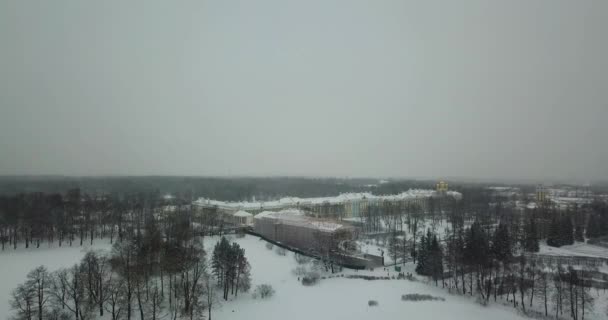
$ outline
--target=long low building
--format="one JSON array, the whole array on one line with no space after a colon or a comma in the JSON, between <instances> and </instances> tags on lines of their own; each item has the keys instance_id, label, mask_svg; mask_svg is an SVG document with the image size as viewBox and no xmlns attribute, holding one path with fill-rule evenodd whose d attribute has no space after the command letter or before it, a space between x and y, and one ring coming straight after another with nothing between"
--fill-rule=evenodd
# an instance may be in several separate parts
<instances>
[{"instance_id":1,"label":"long low building","mask_svg":"<svg viewBox=\"0 0 608 320\"><path fill-rule=\"evenodd\" d=\"M314 218L306 215L303 211L296 209L289 209L275 212L271 211L265 211L260 213L254 217L254 231L268 239L282 244L289 247L296 248L302 251L320 253L319 251L324 249L329 250L337 249L337 247L341 241L355 240L356 236L356 228L346 224Z\"/></svg>"},{"instance_id":2,"label":"long low building","mask_svg":"<svg viewBox=\"0 0 608 320\"><path fill-rule=\"evenodd\" d=\"M292 249L317 257L330 260L343 266L354 268L373 268L383 266L384 262L383 257L364 253L357 251L354 240L357 239L359 229L347 223L312 217L298 209L288 209L279 211L264 211L254 217L254 232L266 239Z\"/></svg>"},{"instance_id":3,"label":"long low building","mask_svg":"<svg viewBox=\"0 0 608 320\"><path fill-rule=\"evenodd\" d=\"M356 218L362 216L371 207L397 207L404 208L415 204L424 211L429 205L429 201L436 200L440 203L447 200L454 199L458 200L463 197L460 193L453 191L441 191L413 189L394 195L374 195L370 193L347 193L332 197L305 198L287 197L272 201L260 202L256 201L250 202L228 202L202 198L194 201L193 205L203 210L216 210L225 215L232 215L239 211L246 211L254 215L266 211L278 211L288 209L298 209L303 210L310 214L320 217Z\"/></svg>"}]
</instances>

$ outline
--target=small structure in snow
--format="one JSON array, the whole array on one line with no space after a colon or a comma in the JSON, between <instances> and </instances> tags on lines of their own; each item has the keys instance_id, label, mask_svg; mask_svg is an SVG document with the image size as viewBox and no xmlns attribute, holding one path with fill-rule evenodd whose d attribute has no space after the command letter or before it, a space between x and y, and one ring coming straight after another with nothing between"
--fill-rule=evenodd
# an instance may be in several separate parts
<instances>
[{"instance_id":1,"label":"small structure in snow","mask_svg":"<svg viewBox=\"0 0 608 320\"><path fill-rule=\"evenodd\" d=\"M232 215L233 221L234 224L240 226L253 226L253 215L246 211L240 210L238 211Z\"/></svg>"}]
</instances>

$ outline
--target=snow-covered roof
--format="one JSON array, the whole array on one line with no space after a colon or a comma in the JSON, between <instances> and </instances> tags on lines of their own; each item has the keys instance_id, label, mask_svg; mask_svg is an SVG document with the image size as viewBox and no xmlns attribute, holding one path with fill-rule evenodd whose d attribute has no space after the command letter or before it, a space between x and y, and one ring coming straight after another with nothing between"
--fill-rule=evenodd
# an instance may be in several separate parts
<instances>
[{"instance_id":1,"label":"snow-covered roof","mask_svg":"<svg viewBox=\"0 0 608 320\"><path fill-rule=\"evenodd\" d=\"M310 223L315 227L318 229L325 231L334 231L342 227L342 225L337 223L324 221L311 221Z\"/></svg>"},{"instance_id":2,"label":"snow-covered roof","mask_svg":"<svg viewBox=\"0 0 608 320\"><path fill-rule=\"evenodd\" d=\"M271 218L275 218L289 219L298 220L300 216L304 216L304 212L300 210L296 209L284 209L286 210L276 211L264 211L254 216L255 219Z\"/></svg>"},{"instance_id":3,"label":"snow-covered roof","mask_svg":"<svg viewBox=\"0 0 608 320\"><path fill-rule=\"evenodd\" d=\"M301 205L337 204L343 204L349 202L366 200L371 201L388 201L409 200L434 197L439 195L436 191L432 190L411 189L400 194L388 195L374 195L370 193L345 193L332 197L301 198L295 197L285 197L278 200L262 202L255 201L253 202L227 202L201 198L195 201L194 204L200 206L216 206L222 209L255 211L256 210L274 210L288 208ZM449 191L445 195L459 199L463 196L459 192Z\"/></svg>"},{"instance_id":4,"label":"snow-covered roof","mask_svg":"<svg viewBox=\"0 0 608 320\"><path fill-rule=\"evenodd\" d=\"M238 217L249 217L254 216L250 213L242 210L241 210L237 211L237 212L233 214L233 216Z\"/></svg>"},{"instance_id":5,"label":"snow-covered roof","mask_svg":"<svg viewBox=\"0 0 608 320\"><path fill-rule=\"evenodd\" d=\"M592 201L593 200L588 198L574 197L556 197L553 199L555 202L572 203L577 203L582 204L591 203Z\"/></svg>"},{"instance_id":6,"label":"snow-covered roof","mask_svg":"<svg viewBox=\"0 0 608 320\"><path fill-rule=\"evenodd\" d=\"M318 219L308 216L306 216L302 210L294 209L285 209L287 210L275 211L264 211L254 216L255 221L262 221L268 219L276 223L292 225L317 229L317 230L327 232L332 232L346 226L336 222Z\"/></svg>"}]
</instances>

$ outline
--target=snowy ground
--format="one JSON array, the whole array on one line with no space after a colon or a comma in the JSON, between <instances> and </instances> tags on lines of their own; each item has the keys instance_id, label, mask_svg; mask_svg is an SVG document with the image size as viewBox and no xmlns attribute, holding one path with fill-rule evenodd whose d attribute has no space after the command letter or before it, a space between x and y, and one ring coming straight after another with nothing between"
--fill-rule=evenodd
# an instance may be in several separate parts
<instances>
[{"instance_id":1,"label":"snowy ground","mask_svg":"<svg viewBox=\"0 0 608 320\"><path fill-rule=\"evenodd\" d=\"M340 278L324 279L317 286L307 287L300 284L292 271L297 265L293 253L289 252L284 256L280 256L273 250L268 250L265 246L265 242L251 236L239 239L234 238L244 249L252 267L253 288L256 284L269 283L276 289L276 295L269 300L254 300L250 294L241 295L234 301L226 302L211 316L215 319L223 320L250 319L252 315L260 319L275 320L343 319L353 320L374 319L396 319L400 318L425 319L489 319L497 320L504 319L523 319L512 309L499 306L482 307L470 299L448 294L445 290L420 282L413 282L405 280L381 280L371 281ZM401 302L401 295L409 293L429 294L440 297L444 297L447 301L409 302ZM350 270L343 272L347 274L364 274L386 275L388 272L380 268L373 272L357 272ZM206 238L206 247L212 247L217 238ZM368 307L368 300L377 300L380 304L376 307Z\"/></svg>"},{"instance_id":2,"label":"snowy ground","mask_svg":"<svg viewBox=\"0 0 608 320\"><path fill-rule=\"evenodd\" d=\"M377 244L376 245L374 240L372 239L367 239L364 241L360 241L358 242L359 248L360 251L364 253L369 254L380 256L384 256L385 258L385 264L391 264L392 262L391 257L390 259L390 254L388 254L387 249L383 246Z\"/></svg>"},{"instance_id":3,"label":"snowy ground","mask_svg":"<svg viewBox=\"0 0 608 320\"><path fill-rule=\"evenodd\" d=\"M105 240L95 240L93 246L85 245L81 246L73 244L72 248L64 243L62 247L58 247L56 243L50 247L48 244L42 244L40 248L31 248L25 249L22 245L15 250L7 247L4 251L0 251L0 318L7 319L10 312L9 300L13 289L19 284L25 281L27 273L34 268L40 265L45 265L49 271L54 271L63 267L68 267L80 261L88 249L110 249L109 239Z\"/></svg>"},{"instance_id":4,"label":"snowy ground","mask_svg":"<svg viewBox=\"0 0 608 320\"><path fill-rule=\"evenodd\" d=\"M296 276L292 272L298 265L294 258L294 254L288 251L284 257L276 253L276 247L272 250L266 249L266 242L252 236L241 238L231 237L244 248L252 267L252 287L262 283L272 284L277 294L269 300L255 300L249 294L239 294L238 298L225 302L213 311L212 318L218 320L259 319L273 320L346 319L350 320L411 318L416 319L523 319L514 309L495 304L483 308L471 298L450 294L445 290L422 281L394 280L379 280L371 281L341 278L323 279L317 286L308 287L301 285ZM39 249L29 249L7 250L0 253L0 318L5 318L9 313L8 301L12 288L24 280L28 271L41 264L45 264L51 271L74 264L84 255L85 247L75 247L49 248L44 246ZM406 302L401 301L401 295L410 293L426 294L445 298L447 301ZM345 270L343 274L375 275L380 276L393 275L393 272L379 268L374 271L361 271ZM209 254L218 237L205 238L205 246ZM97 240L94 249L109 248L109 242ZM368 300L377 300L380 306L368 307ZM407 264L405 272L412 271L413 265ZM605 296L601 303L603 309Z\"/></svg>"}]
</instances>

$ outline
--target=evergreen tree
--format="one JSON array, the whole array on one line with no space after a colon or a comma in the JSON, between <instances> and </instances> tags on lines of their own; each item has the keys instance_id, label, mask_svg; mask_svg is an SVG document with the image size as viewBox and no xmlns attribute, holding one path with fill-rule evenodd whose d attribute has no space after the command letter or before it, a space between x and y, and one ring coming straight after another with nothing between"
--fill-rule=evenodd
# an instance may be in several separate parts
<instances>
[{"instance_id":1,"label":"evergreen tree","mask_svg":"<svg viewBox=\"0 0 608 320\"><path fill-rule=\"evenodd\" d=\"M600 217L596 214L592 214L589 218L588 225L586 230L586 234L587 238L596 238L605 235L605 231L602 227L601 221Z\"/></svg>"},{"instance_id":2,"label":"evergreen tree","mask_svg":"<svg viewBox=\"0 0 608 320\"><path fill-rule=\"evenodd\" d=\"M501 222L496 230L495 230L491 248L494 258L501 262L505 262L511 257L512 253L512 248L511 238L507 226Z\"/></svg>"},{"instance_id":3,"label":"evergreen tree","mask_svg":"<svg viewBox=\"0 0 608 320\"><path fill-rule=\"evenodd\" d=\"M415 270L418 274L432 277L436 281L443 275L443 251L436 235L428 228L426 235L422 236L418 251L418 263Z\"/></svg>"},{"instance_id":4,"label":"evergreen tree","mask_svg":"<svg viewBox=\"0 0 608 320\"><path fill-rule=\"evenodd\" d=\"M538 252L540 248L539 249L539 244L538 233L535 219L533 217L529 219L524 227L524 233L522 247L527 252Z\"/></svg>"},{"instance_id":5,"label":"evergreen tree","mask_svg":"<svg viewBox=\"0 0 608 320\"><path fill-rule=\"evenodd\" d=\"M574 243L574 239L573 228L572 222L569 216L566 216L561 219L560 230L561 245L571 245Z\"/></svg>"},{"instance_id":6,"label":"evergreen tree","mask_svg":"<svg viewBox=\"0 0 608 320\"><path fill-rule=\"evenodd\" d=\"M222 237L220 241L215 245L212 256L212 271L218 282L219 286L223 288L223 297L226 301L230 293L237 295L239 290L244 291L248 291L250 286L250 266L245 256L245 250L240 247L237 243L230 244L226 238Z\"/></svg>"},{"instance_id":7,"label":"evergreen tree","mask_svg":"<svg viewBox=\"0 0 608 320\"><path fill-rule=\"evenodd\" d=\"M569 216L565 216L558 220L554 218L551 223L551 224L547 241L547 244L551 246L558 247L565 245L570 245L574 243L574 232L572 222Z\"/></svg>"},{"instance_id":8,"label":"evergreen tree","mask_svg":"<svg viewBox=\"0 0 608 320\"><path fill-rule=\"evenodd\" d=\"M549 246L558 247L562 245L560 239L560 225L557 219L553 218L550 225L547 238L547 243Z\"/></svg>"},{"instance_id":9,"label":"evergreen tree","mask_svg":"<svg viewBox=\"0 0 608 320\"><path fill-rule=\"evenodd\" d=\"M575 229L574 238L577 242L578 241L584 242L583 229L581 226L576 226Z\"/></svg>"},{"instance_id":10,"label":"evergreen tree","mask_svg":"<svg viewBox=\"0 0 608 320\"><path fill-rule=\"evenodd\" d=\"M443 272L443 252L436 235L433 235L432 241L429 246L429 254L430 274L433 278L437 285L437 279L442 278Z\"/></svg>"},{"instance_id":11,"label":"evergreen tree","mask_svg":"<svg viewBox=\"0 0 608 320\"><path fill-rule=\"evenodd\" d=\"M212 271L217 280L219 285L223 286L226 281L226 277L228 265L228 259L229 261L228 253L230 249L230 245L228 241L225 237L222 237L220 241L216 243L212 255Z\"/></svg>"},{"instance_id":12,"label":"evergreen tree","mask_svg":"<svg viewBox=\"0 0 608 320\"><path fill-rule=\"evenodd\" d=\"M480 223L476 221L471 226L467 231L465 237L465 244L464 257L466 262L470 265L477 265L483 267L487 266L490 260L490 250L486 233L482 228Z\"/></svg>"},{"instance_id":13,"label":"evergreen tree","mask_svg":"<svg viewBox=\"0 0 608 320\"><path fill-rule=\"evenodd\" d=\"M397 237L397 232L394 228L390 235L388 241L388 252L394 263L397 263L398 257L401 251L399 240Z\"/></svg>"},{"instance_id":14,"label":"evergreen tree","mask_svg":"<svg viewBox=\"0 0 608 320\"><path fill-rule=\"evenodd\" d=\"M427 237L424 235L422 235L416 254L417 260L417 265L415 270L417 274L424 275L428 275L427 270L428 272L428 252Z\"/></svg>"},{"instance_id":15,"label":"evergreen tree","mask_svg":"<svg viewBox=\"0 0 608 320\"><path fill-rule=\"evenodd\" d=\"M416 251L417 264L415 269L416 273L421 274L421 275L425 272L426 268L426 239L425 235L422 235L421 239L420 237L420 242Z\"/></svg>"}]
</instances>

